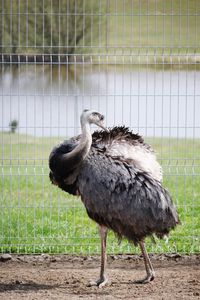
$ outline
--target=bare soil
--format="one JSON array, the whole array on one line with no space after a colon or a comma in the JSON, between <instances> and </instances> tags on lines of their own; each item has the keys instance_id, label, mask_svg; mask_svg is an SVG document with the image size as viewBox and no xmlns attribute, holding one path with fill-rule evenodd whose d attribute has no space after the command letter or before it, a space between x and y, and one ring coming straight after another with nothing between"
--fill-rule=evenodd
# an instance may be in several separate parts
<instances>
[{"instance_id":1,"label":"bare soil","mask_svg":"<svg viewBox=\"0 0 200 300\"><path fill-rule=\"evenodd\" d=\"M145 273L142 257L133 255L117 255L109 256L108 261L108 269L109 281L108 285L102 288L94 287L88 287L87 284L90 280L98 278L100 261L99 256L91 256L87 257L66 255L54 256L44 254L39 256L29 255L13 255L9 261L0 261L0 299L32 299L60 299L58 300L67 299L127 299L164 299L168 300L181 299L200 299L200 255L182 256L176 255L152 255L151 259L156 272L156 277L154 281L148 284L135 284L134 280L140 279L144 277Z\"/></svg>"}]
</instances>

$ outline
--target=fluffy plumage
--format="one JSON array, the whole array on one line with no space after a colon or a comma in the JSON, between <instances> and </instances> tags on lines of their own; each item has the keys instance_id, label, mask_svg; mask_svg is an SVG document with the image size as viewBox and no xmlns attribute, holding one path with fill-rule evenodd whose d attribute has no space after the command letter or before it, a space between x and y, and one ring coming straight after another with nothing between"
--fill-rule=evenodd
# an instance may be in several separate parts
<instances>
[{"instance_id":1,"label":"fluffy plumage","mask_svg":"<svg viewBox=\"0 0 200 300\"><path fill-rule=\"evenodd\" d=\"M64 153L72 151L77 145L81 136L66 141L54 148L50 156L49 164L51 171L50 176L51 180L64 190L72 194L80 194L89 216L100 225L104 225L113 230L120 238L124 236L135 243L149 235L155 234L160 237L167 234L178 222L178 216L169 194L161 185L160 181L157 178L157 174L161 174L161 168L157 162L153 151L149 145L145 143L141 136L134 134L125 127L115 127L108 132L102 131L95 131L92 136L92 145L89 154L79 167L78 170L69 165L69 168L60 169L60 157ZM137 150L137 155L133 155L135 147L141 149L147 156L145 164L142 164ZM117 152L121 145L125 148L127 144L132 150L127 153L122 151ZM72 184L67 184L69 177L74 179ZM156 176L150 168L157 169ZM150 165L145 169L149 156Z\"/></svg>"},{"instance_id":2,"label":"fluffy plumage","mask_svg":"<svg viewBox=\"0 0 200 300\"><path fill-rule=\"evenodd\" d=\"M163 188L161 184L162 178L162 170L151 147L145 143L142 137L137 134L132 133L128 128L122 127L113 127L108 133L103 124L104 117L99 113L94 111L84 110L81 116L82 135L63 142L52 150L49 159L49 166L51 170L49 175L52 183L57 185L66 192L76 195L80 195L89 217L98 223L100 227L101 243L101 265L100 278L91 284L102 286L106 284L107 280L106 271L106 245L107 229L113 230L119 238L125 237L136 245L139 243L144 259L147 275L140 283L147 283L154 279L155 274L148 255L146 251L144 241L146 237L156 235L161 238L165 235L179 223L178 215L175 207L167 190ZM106 130L103 131L95 131L91 137L90 130L90 123L95 124Z\"/></svg>"},{"instance_id":3,"label":"fluffy plumage","mask_svg":"<svg viewBox=\"0 0 200 300\"><path fill-rule=\"evenodd\" d=\"M111 130L109 134L106 131L96 132L93 135L93 146L97 145L97 148L104 147L106 150L106 154L112 157L117 157L118 159L122 159L144 171L149 173L153 178L157 180L162 181L162 169L158 162L157 162L155 154L153 150L150 145L146 144L141 136L137 134L132 133L129 129L123 126L124 127L115 127Z\"/></svg>"}]
</instances>

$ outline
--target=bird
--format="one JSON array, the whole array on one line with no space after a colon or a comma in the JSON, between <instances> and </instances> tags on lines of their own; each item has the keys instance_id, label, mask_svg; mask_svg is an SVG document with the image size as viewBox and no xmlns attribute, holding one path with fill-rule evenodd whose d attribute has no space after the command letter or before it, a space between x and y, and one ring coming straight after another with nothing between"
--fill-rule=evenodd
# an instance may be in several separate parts
<instances>
[{"instance_id":1,"label":"bird","mask_svg":"<svg viewBox=\"0 0 200 300\"><path fill-rule=\"evenodd\" d=\"M122 126L117 126L107 129L104 124L104 116L99 111L84 109L80 117L80 121L82 133L63 142L53 148L49 156L49 165L50 171L49 176L52 183L68 193L80 196L89 217L98 224L101 241L101 258L100 275L98 279L90 282L88 285L102 287L106 285L108 281L107 268L107 260L106 247L108 230L112 230L120 240L124 238L135 245L139 245L144 261L146 271L146 275L143 279L134 281L137 283L148 283L154 280L155 276L155 272L146 249L145 240L147 236L162 238L168 235L170 231L176 227L180 222L177 210L168 191L162 186L162 169L156 158L156 154L150 145L145 142L141 135L133 133L128 127ZM90 124L96 124L100 129L91 133Z\"/></svg>"}]
</instances>

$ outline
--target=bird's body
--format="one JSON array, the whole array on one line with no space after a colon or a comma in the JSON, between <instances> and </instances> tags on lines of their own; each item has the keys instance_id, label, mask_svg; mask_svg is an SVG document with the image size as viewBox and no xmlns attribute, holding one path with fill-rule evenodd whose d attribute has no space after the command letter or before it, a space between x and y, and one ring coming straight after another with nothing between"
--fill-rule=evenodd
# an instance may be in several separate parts
<instances>
[{"instance_id":1,"label":"bird's body","mask_svg":"<svg viewBox=\"0 0 200 300\"><path fill-rule=\"evenodd\" d=\"M89 217L96 221L99 225L103 225L113 230L120 238L125 237L136 244L147 236L155 234L159 237L166 235L176 224L177 215L168 192L163 188L159 182L151 178L148 173L145 173L138 169L123 162L114 161L107 157L103 159L92 153L89 156L90 160L84 163L80 172L77 183L82 200L85 205Z\"/></svg>"},{"instance_id":2,"label":"bird's body","mask_svg":"<svg viewBox=\"0 0 200 300\"><path fill-rule=\"evenodd\" d=\"M104 131L95 131L91 137L86 153L82 150L76 153L70 157L71 153L75 152L83 141L83 136L78 136L67 141L54 148L50 156L49 163L51 171L50 174L51 181L67 192L80 195L88 213L89 217L98 223L100 227L106 229L102 231L102 254L102 259L106 260L104 251L107 228L112 230L117 234L120 239L124 237L136 244L140 244L142 251L146 251L143 247L144 239L148 236L156 235L161 238L174 228L179 221L175 207L167 190L163 188L161 184L162 176L162 171L160 166L156 160L156 156L150 146L144 142L141 136L132 133L128 128L122 127L115 127L108 132ZM146 266L148 281L153 280L154 274L149 258L147 257L145 265ZM105 282L104 267L101 271L100 280L97 284ZM62 157L69 153L69 159L65 162ZM83 151L85 153L83 159L81 158ZM86 139L89 138L87 132Z\"/></svg>"}]
</instances>

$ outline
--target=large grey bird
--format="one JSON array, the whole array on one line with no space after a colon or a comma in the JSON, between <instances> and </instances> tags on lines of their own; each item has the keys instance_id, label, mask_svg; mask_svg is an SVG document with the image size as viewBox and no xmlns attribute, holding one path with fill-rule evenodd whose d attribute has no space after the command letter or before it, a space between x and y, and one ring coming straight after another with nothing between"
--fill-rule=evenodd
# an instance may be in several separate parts
<instances>
[{"instance_id":1,"label":"large grey bird","mask_svg":"<svg viewBox=\"0 0 200 300\"><path fill-rule=\"evenodd\" d=\"M117 234L120 239L124 237L135 244L140 246L144 260L146 271L146 277L136 282L141 283L148 283L154 279L155 273L145 247L145 237L157 235L160 239L168 234L179 222L178 214L169 194L167 190L163 188L161 184L162 178L162 170L151 147L145 143L142 137L131 132L128 128L122 127L114 127L108 131L103 124L104 116L98 112L89 110L84 110L80 118L82 131L81 135L72 138L55 147L52 151L49 158L50 176L51 181L66 192L76 195L80 195L89 217L99 224L101 240L101 263L100 276L98 280L90 283L90 285L104 286L108 280L106 272L106 241L108 228L112 230ZM91 136L90 127L92 123L104 129L103 130L94 132Z\"/></svg>"}]
</instances>

